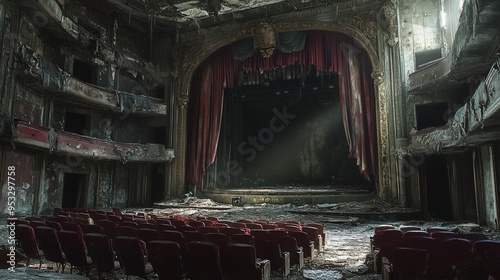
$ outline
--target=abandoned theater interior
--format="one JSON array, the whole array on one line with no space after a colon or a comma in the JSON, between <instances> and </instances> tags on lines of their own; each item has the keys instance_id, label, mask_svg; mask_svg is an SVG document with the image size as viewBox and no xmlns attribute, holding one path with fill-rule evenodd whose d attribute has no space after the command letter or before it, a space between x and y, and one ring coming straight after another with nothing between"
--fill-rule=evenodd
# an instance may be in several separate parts
<instances>
[{"instance_id":1,"label":"abandoned theater interior","mask_svg":"<svg viewBox=\"0 0 500 280\"><path fill-rule=\"evenodd\" d=\"M302 270L314 267L314 260L325 262L336 249L330 242L332 228L317 216L280 218L274 214L245 216L245 206L282 207L276 209L307 209L327 216L344 203L378 203L405 210L415 220L473 224L496 233L500 228L500 1L496 0L20 0L0 0L0 147L1 217L15 221L16 252L23 260L15 267L51 272L62 279L104 279L129 276L159 279L321 279L307 276ZM374 279L500 279L500 240L481 236L428 226L413 227L376 220L363 242L372 261L369 268ZM231 209L229 213L181 214L167 210L185 207L193 209ZM466 260L475 264L466 273L456 268ZM46 269L46 262L58 264L56 269ZM426 241L411 243L412 234Z\"/></svg>"}]
</instances>

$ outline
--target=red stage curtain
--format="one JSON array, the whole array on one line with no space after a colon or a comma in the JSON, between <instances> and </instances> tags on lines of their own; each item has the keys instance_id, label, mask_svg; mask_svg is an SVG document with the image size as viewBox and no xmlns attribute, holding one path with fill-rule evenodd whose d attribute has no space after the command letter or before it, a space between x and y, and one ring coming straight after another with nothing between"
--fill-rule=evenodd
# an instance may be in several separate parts
<instances>
[{"instance_id":1,"label":"red stage curtain","mask_svg":"<svg viewBox=\"0 0 500 280\"><path fill-rule=\"evenodd\" d=\"M283 53L276 50L271 57L265 58L259 52L243 61L236 60L232 58L230 46L219 50L203 62L193 77L191 89L191 99L189 112L186 177L188 183L196 186L200 185L208 166L214 162L219 135L223 100L223 87L239 86L244 69L255 76L256 85L260 82L258 73L264 70L268 70L285 65L292 65L296 63L308 66L315 65L319 72L337 72L339 76L339 88L343 122L349 147L349 155L357 159L358 165L365 178L369 179L371 174L376 174L376 151L374 90L371 75L371 66L367 53L352 38L346 35L331 32L311 31L306 34L306 45L304 50L297 52Z\"/></svg>"}]
</instances>

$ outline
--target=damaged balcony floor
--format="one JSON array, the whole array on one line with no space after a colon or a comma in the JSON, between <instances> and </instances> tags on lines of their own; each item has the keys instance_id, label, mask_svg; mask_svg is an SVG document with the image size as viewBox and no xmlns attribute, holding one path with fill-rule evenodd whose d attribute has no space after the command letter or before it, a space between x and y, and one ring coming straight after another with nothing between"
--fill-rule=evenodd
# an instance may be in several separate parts
<instances>
[{"instance_id":1,"label":"damaged balcony floor","mask_svg":"<svg viewBox=\"0 0 500 280\"><path fill-rule=\"evenodd\" d=\"M290 220L296 220L302 223L317 222L324 224L327 237L327 243L323 253L318 254L312 261L307 261L305 267L300 271L293 270L287 278L276 275L272 275L272 280L284 279L297 280L307 279L322 280L350 279L355 280L382 279L381 275L373 273L373 262L370 256L369 239L376 225L381 224L392 224L396 226L405 225L418 225L425 229L430 226L444 226L453 229L461 225L453 222L438 220L391 220L391 213L409 211L409 210L385 203L377 199L361 202L347 202L334 204L312 205L294 205L290 204L280 205L267 204L251 205L240 207L226 205L224 210L199 208L188 206L223 206L208 199L199 199L192 197L168 202L172 204L178 203L187 207L169 208L165 209L155 208L137 208L123 209L122 212L138 212L169 216L174 215L217 217L222 220L254 219L266 219L271 221ZM349 212L375 212L379 213L376 219L366 219L361 217L347 216L332 216L328 213L332 211ZM500 231L483 227L479 229L491 239L500 239ZM53 265L44 262L43 270L53 270ZM98 279L97 271L92 270L90 279ZM127 279L124 275L120 274L117 279ZM1 223L3 227L7 223ZM20 266L25 264L21 261ZM132 277L130 279L140 279Z\"/></svg>"}]
</instances>

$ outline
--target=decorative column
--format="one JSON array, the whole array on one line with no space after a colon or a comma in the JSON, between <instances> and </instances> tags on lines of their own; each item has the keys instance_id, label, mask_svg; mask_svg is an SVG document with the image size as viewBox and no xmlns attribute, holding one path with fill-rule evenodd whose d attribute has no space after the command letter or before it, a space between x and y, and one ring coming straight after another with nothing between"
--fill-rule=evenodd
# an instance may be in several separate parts
<instances>
[{"instance_id":1,"label":"decorative column","mask_svg":"<svg viewBox=\"0 0 500 280\"><path fill-rule=\"evenodd\" d=\"M378 196L384 200L389 200L391 196L390 177L391 179L389 159L389 144L388 121L388 117L386 95L386 90L384 82L384 73L377 69L370 75L374 81L375 89L375 94L378 98L378 110L377 119L378 123L377 127L378 145L378 152L379 182Z\"/></svg>"}]
</instances>

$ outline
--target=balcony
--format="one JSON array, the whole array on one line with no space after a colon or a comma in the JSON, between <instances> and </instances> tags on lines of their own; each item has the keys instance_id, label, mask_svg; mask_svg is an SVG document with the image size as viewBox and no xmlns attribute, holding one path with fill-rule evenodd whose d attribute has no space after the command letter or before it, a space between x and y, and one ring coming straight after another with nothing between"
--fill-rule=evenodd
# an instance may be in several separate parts
<instances>
[{"instance_id":1,"label":"balcony","mask_svg":"<svg viewBox=\"0 0 500 280\"><path fill-rule=\"evenodd\" d=\"M168 107L159 100L143 95L139 95L131 93L104 88L78 80L62 70L39 54L30 49L22 45L18 49L16 54L18 64L17 75L20 81L37 91L52 95L65 100L70 100L97 107L119 113L136 114L144 116L166 116Z\"/></svg>"},{"instance_id":2,"label":"balcony","mask_svg":"<svg viewBox=\"0 0 500 280\"><path fill-rule=\"evenodd\" d=\"M62 131L56 131L47 127L35 126L20 122L17 123L13 138L14 143L45 151L56 154L99 160L112 160L124 162L166 162L171 161L174 157L174 151L171 149L166 149L163 145L157 144L123 143L103 140Z\"/></svg>"},{"instance_id":3,"label":"balcony","mask_svg":"<svg viewBox=\"0 0 500 280\"><path fill-rule=\"evenodd\" d=\"M411 143L407 148L407 154L419 154L452 153L460 151L471 145L477 145L491 141L497 141L500 137L500 61L497 61L491 68L485 80L481 83L471 99L458 109L454 116L445 126L434 128L429 128L410 133L411 139Z\"/></svg>"}]
</instances>

